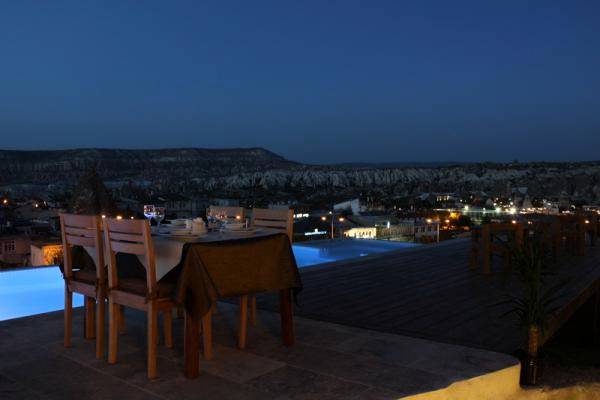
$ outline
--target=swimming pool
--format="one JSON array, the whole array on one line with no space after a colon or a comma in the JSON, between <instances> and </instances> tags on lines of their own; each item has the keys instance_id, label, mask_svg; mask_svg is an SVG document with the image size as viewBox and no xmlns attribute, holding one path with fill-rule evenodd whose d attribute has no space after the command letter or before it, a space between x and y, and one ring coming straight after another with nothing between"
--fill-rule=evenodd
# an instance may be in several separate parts
<instances>
[{"instance_id":1,"label":"swimming pool","mask_svg":"<svg viewBox=\"0 0 600 400\"><path fill-rule=\"evenodd\" d=\"M54 311L64 309L64 281L58 267L42 267L36 268L5 271L0 272L0 321L15 318ZM74 293L73 300L73 306L83 306L83 296Z\"/></svg>"},{"instance_id":2,"label":"swimming pool","mask_svg":"<svg viewBox=\"0 0 600 400\"><path fill-rule=\"evenodd\" d=\"M346 240L322 240L302 243L293 245L294 254L299 268L311 266L330 262L361 257L367 255L420 246L419 244L408 242L384 241L378 240L348 239Z\"/></svg>"},{"instance_id":3,"label":"swimming pool","mask_svg":"<svg viewBox=\"0 0 600 400\"><path fill-rule=\"evenodd\" d=\"M0 272L0 321L20 317L60 310L64 308L64 283L59 267L43 267L26 269L4 271ZM351 239L337 241L325 240L302 243L293 245L293 251L299 268L347 259L357 258L361 256L406 248L420 245L412 243L371 240L358 240ZM73 298L73 306L80 306L84 303L81 295L75 294Z\"/></svg>"}]
</instances>

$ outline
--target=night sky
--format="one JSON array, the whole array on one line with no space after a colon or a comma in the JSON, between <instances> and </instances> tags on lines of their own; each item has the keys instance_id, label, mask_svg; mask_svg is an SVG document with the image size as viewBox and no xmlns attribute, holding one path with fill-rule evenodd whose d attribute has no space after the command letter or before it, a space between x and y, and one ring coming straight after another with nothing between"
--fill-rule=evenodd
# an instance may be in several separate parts
<instances>
[{"instance_id":1,"label":"night sky","mask_svg":"<svg viewBox=\"0 0 600 400\"><path fill-rule=\"evenodd\" d=\"M600 1L373 1L258 1L71 1L2 1L0 17L0 149L52 149L86 147L158 148L165 147L263 147L297 161L324 163L355 161L442 161L583 160L600 159Z\"/></svg>"}]
</instances>

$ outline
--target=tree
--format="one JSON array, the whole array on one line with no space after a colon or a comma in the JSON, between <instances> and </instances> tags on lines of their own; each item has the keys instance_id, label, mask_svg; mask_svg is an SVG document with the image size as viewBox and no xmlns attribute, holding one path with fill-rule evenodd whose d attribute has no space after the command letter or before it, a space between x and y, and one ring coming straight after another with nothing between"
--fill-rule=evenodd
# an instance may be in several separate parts
<instances>
[{"instance_id":1,"label":"tree","mask_svg":"<svg viewBox=\"0 0 600 400\"><path fill-rule=\"evenodd\" d=\"M80 180L78 184L75 188L68 208L73 212L79 214L91 214L98 215L100 214L111 215L116 212L116 205L110 193L95 169L90 169Z\"/></svg>"}]
</instances>

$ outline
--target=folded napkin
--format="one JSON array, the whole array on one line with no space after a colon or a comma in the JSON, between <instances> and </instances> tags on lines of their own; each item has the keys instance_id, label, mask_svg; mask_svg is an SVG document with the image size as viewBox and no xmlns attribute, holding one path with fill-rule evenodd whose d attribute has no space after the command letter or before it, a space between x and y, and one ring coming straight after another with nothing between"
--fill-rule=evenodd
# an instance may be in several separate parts
<instances>
[{"instance_id":1,"label":"folded napkin","mask_svg":"<svg viewBox=\"0 0 600 400\"><path fill-rule=\"evenodd\" d=\"M199 217L192 220L192 234L202 234L207 232L207 228L205 223L203 219Z\"/></svg>"}]
</instances>

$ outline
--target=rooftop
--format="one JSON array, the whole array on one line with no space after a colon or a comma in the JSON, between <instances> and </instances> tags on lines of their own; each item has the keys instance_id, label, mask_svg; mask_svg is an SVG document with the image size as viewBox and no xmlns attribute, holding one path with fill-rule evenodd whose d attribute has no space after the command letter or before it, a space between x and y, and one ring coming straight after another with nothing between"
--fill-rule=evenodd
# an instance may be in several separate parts
<instances>
[{"instance_id":1,"label":"rooftop","mask_svg":"<svg viewBox=\"0 0 600 400\"><path fill-rule=\"evenodd\" d=\"M264 295L258 297L259 311L257 326L249 329L248 346L244 351L236 348L237 306L224 301L218 304L218 314L213 317L214 355L212 361L202 361L200 378L188 381L183 374L183 320L174 320L174 350L159 347L158 380L150 381L146 378L145 349L146 334L144 314L127 309L127 333L120 337L118 364L110 365L94 358L94 343L83 339L82 309L76 311L73 348L65 349L62 344L63 325L62 311L0 322L0 392L3 398L57 398L74 397L99 399L125 395L129 398L196 398L201 392L204 398L353 399L443 398L508 399L519 391L519 363L509 354L522 345L523 337L516 320L501 315L507 310L497 304L515 291L514 283L504 284L497 264L488 276L479 269L470 270L468 240L457 239L439 244L378 254L300 269L304 285L296 312L296 345L288 349L281 345L279 319L276 309L276 296ZM600 246L586 247L586 255L559 258L561 278L570 278L557 314L550 324L550 336L600 287Z\"/></svg>"},{"instance_id":2,"label":"rooftop","mask_svg":"<svg viewBox=\"0 0 600 400\"><path fill-rule=\"evenodd\" d=\"M117 396L130 399L175 399L198 398L199 394L204 399L335 399L342 398L395 399L438 390L475 395L483 391L500 396L518 390L519 361L507 355L349 327L296 317L297 344L291 348L282 347L279 336L279 315L265 311L259 311L257 326L249 329L248 348L240 351L236 346L236 306L219 302L219 313L213 317L214 352L213 361L201 361L201 376L197 379L188 381L183 375L182 320L174 320L174 350L159 346L158 380L147 380L145 358L145 316L141 313L127 309L127 332L120 337L118 361L115 366L94 358L94 340L83 340L83 312L78 308L74 320L73 347L66 349L62 343L62 311L0 322L0 391L4 400L30 398L65 398L108 399ZM498 376L507 377L509 384L493 385Z\"/></svg>"}]
</instances>

